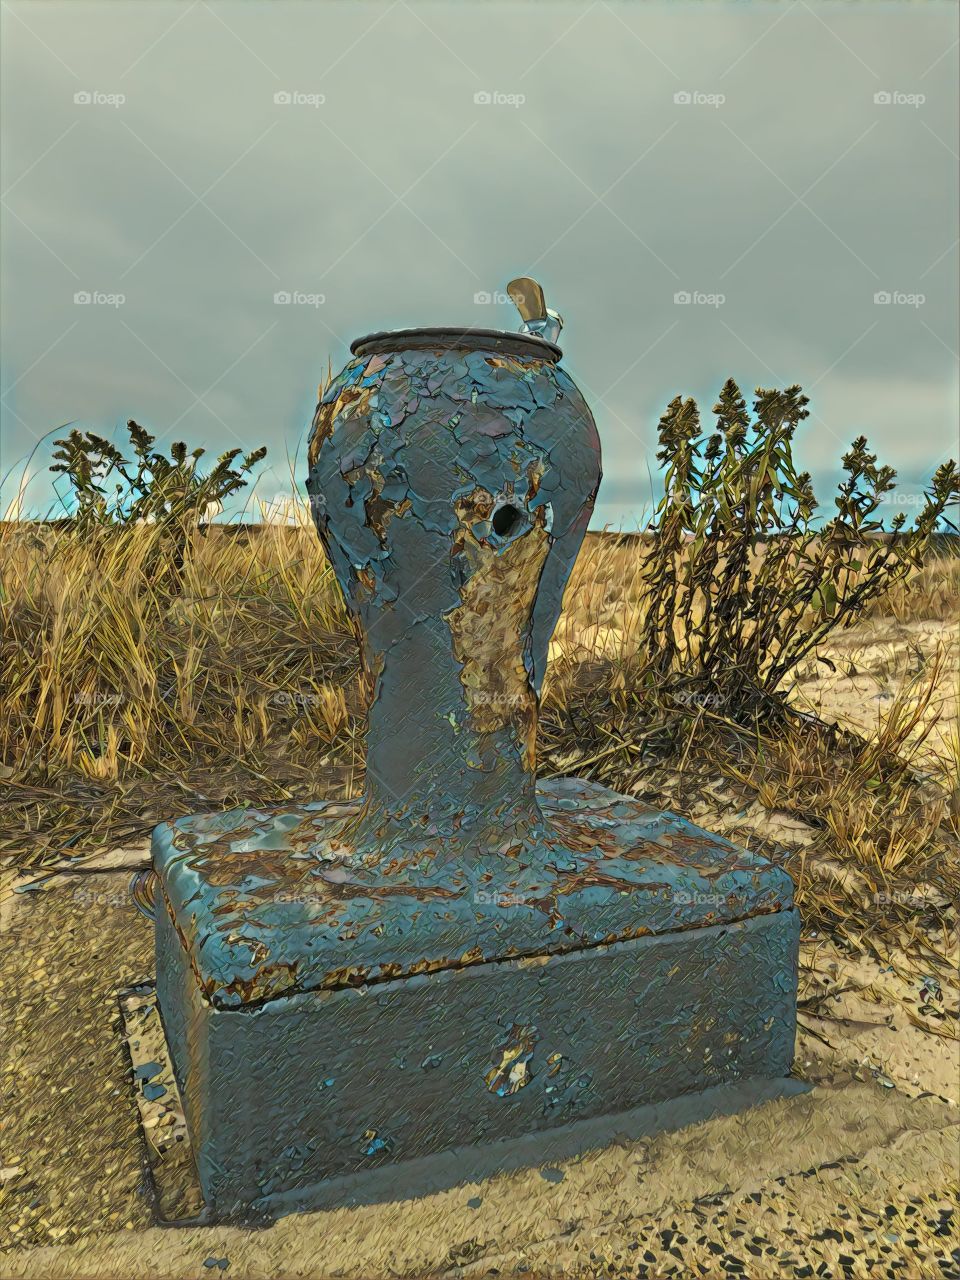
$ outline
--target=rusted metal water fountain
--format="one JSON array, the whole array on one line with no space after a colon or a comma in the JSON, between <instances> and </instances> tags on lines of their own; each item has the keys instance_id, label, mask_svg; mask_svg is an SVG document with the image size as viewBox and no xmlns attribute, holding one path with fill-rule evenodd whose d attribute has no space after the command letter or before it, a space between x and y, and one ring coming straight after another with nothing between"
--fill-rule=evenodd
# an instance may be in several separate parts
<instances>
[{"instance_id":1,"label":"rusted metal water fountain","mask_svg":"<svg viewBox=\"0 0 960 1280\"><path fill-rule=\"evenodd\" d=\"M427 328L376 333L352 343L352 359L321 396L310 441L308 486L317 529L355 621L370 692L365 789L361 798L185 817L155 829L157 995L206 1205L213 1216L280 1212L417 1189L505 1166L515 1154L533 1161L628 1130L627 1115L654 1124L679 1123L697 1112L676 1099L736 1107L781 1087L793 1056L798 925L789 877L765 860L666 812L577 777L536 782L538 696L564 588L589 521L601 475L598 437L590 409L559 363L559 321L533 280L510 285L524 322L521 332Z\"/></svg>"}]
</instances>

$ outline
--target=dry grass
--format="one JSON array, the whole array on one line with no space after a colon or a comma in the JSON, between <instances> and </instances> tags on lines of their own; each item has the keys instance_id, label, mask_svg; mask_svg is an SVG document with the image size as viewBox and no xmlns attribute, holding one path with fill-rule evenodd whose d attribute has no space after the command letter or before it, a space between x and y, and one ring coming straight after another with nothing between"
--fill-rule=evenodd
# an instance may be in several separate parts
<instances>
[{"instance_id":1,"label":"dry grass","mask_svg":"<svg viewBox=\"0 0 960 1280\"><path fill-rule=\"evenodd\" d=\"M155 528L104 529L82 539L68 529L0 525L0 680L0 771L5 802L0 820L0 859L35 868L56 857L142 837L159 818L212 805L265 802L359 788L362 769L362 693L355 646L338 588L311 527L268 525L256 533L196 532L179 569L165 566ZM590 535L578 560L553 645L541 721L540 766L543 775L576 771L688 813L718 777L746 803L799 817L813 829L813 841L786 851L770 841L771 855L790 858L808 927L828 930L881 955L896 941L918 946L931 965L948 947L937 940L960 882L958 783L960 744L954 727L934 768L917 769L917 752L940 712L932 694L943 680L944 659L932 653L888 709L878 732L869 739L794 713L746 733L700 694L665 708L644 678L638 640L642 628L644 543L638 538ZM892 591L888 619L951 618L960 607L960 560L937 559Z\"/></svg>"},{"instance_id":2,"label":"dry grass","mask_svg":"<svg viewBox=\"0 0 960 1280\"><path fill-rule=\"evenodd\" d=\"M940 553L928 557L927 563L908 578L892 586L881 599L871 602L864 614L866 618L892 618L901 623L919 619L956 620L960 615L960 557Z\"/></svg>"},{"instance_id":3,"label":"dry grass","mask_svg":"<svg viewBox=\"0 0 960 1280\"><path fill-rule=\"evenodd\" d=\"M259 537L195 534L177 581L155 569L158 533L152 526L100 531L81 539L69 531L5 525L0 533L0 603L4 624L0 649L4 690L0 713L0 758L8 795L0 846L28 865L107 840L122 841L141 835L163 815L193 810L198 804L272 800L310 792L310 778L322 768L339 765L348 773L357 756L356 736L361 713L356 651L338 588L312 530L267 525Z\"/></svg>"},{"instance_id":4,"label":"dry grass","mask_svg":"<svg viewBox=\"0 0 960 1280\"><path fill-rule=\"evenodd\" d=\"M114 780L149 769L184 770L200 762L256 755L289 734L295 750L333 742L347 726L344 690L356 665L342 599L312 531L269 526L254 539L194 534L176 585L152 564L160 535L153 526L97 531L81 539L69 531L18 531L7 525L2 554L3 599L9 645L4 651L6 694L0 728L0 750L7 765L49 778L72 770L98 780Z\"/></svg>"}]
</instances>

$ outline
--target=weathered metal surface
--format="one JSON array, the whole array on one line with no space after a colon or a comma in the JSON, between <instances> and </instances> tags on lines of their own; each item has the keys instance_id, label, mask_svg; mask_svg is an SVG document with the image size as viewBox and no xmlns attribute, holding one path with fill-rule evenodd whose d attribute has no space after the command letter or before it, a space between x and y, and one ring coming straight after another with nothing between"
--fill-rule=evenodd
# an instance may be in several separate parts
<instances>
[{"instance_id":1,"label":"weathered metal surface","mask_svg":"<svg viewBox=\"0 0 960 1280\"><path fill-rule=\"evenodd\" d=\"M149 1175L158 1226L184 1226L214 1224L229 1216L249 1222L308 1207L315 1209L396 1200L399 1179L406 1197L429 1195L463 1182L466 1173L472 1183L513 1170L538 1165L550 1182L563 1176L562 1170L546 1171L543 1166L557 1166L614 1143L621 1145L735 1113L745 1108L809 1092L810 1085L792 1076L770 1077L746 1076L670 1099L577 1120L577 1108L566 1108L572 1118L545 1129L511 1135L509 1140L469 1141L421 1156L401 1159L401 1163L364 1160L354 1172L310 1181L318 1175L316 1167L297 1169L294 1180L257 1202L229 1202L229 1189L219 1183L221 1208L216 1212L204 1200L159 1014L154 983L143 983L136 988L137 1002L156 1025L159 1047L150 1051L163 1059L179 1120L178 1159L155 1160L148 1132L154 1104L138 1100L141 1126L150 1156ZM533 1066L548 1073L542 1092L562 1107L570 1078L556 1080L563 1065L562 1055L555 1052ZM441 1066L443 1055L431 1053L420 1065L425 1070ZM369 1129L363 1138L368 1146L380 1136ZM336 1079L328 1078L321 1082L323 1090L333 1089ZM280 1100L270 1095L263 1102L275 1108ZM264 1152L250 1153L250 1158L264 1161ZM136 1023L125 1032L137 1035ZM243 1084L239 1098L246 1104Z\"/></svg>"},{"instance_id":2,"label":"weathered metal surface","mask_svg":"<svg viewBox=\"0 0 960 1280\"><path fill-rule=\"evenodd\" d=\"M157 922L162 961L157 982L168 1040L177 1064L205 1199L217 1216L247 1211L288 1211L330 1203L329 1180L354 1177L361 1197L366 1180L393 1167L393 1195L406 1193L405 1164L450 1151L486 1146L495 1168L498 1145L526 1134L540 1134L545 1151L554 1129L712 1088L725 1082L787 1075L793 1051L798 918L793 910L724 925L664 934L528 962L518 960L427 974L363 988L308 992L238 1009L218 1009L203 999L168 915ZM463 1159L451 1179L476 1177L473 1156Z\"/></svg>"},{"instance_id":3,"label":"weathered metal surface","mask_svg":"<svg viewBox=\"0 0 960 1280\"><path fill-rule=\"evenodd\" d=\"M559 360L563 354L560 348L537 335L534 341L524 332L511 332L484 328L419 327L415 328L379 331L355 340L349 349L354 356L367 356L384 352L392 353L398 350L434 350L450 347L468 335L470 345L484 350Z\"/></svg>"},{"instance_id":4,"label":"weathered metal surface","mask_svg":"<svg viewBox=\"0 0 960 1280\"><path fill-rule=\"evenodd\" d=\"M245 1205L318 1203L320 1181L566 1124L572 1115L607 1115L748 1076L785 1075L792 1055L798 929L790 879L771 863L677 817L581 779L536 782L536 714L549 642L600 481L599 443L591 414L549 343L530 335L409 329L357 341L349 364L320 397L308 452L313 516L356 626L370 696L365 789L362 798L192 816L158 826L153 837L159 997L207 1202L227 1213Z\"/></svg>"},{"instance_id":5,"label":"weathered metal surface","mask_svg":"<svg viewBox=\"0 0 960 1280\"><path fill-rule=\"evenodd\" d=\"M526 842L511 854L455 863L396 848L383 863L358 858L338 833L355 821L361 802L319 802L270 810L242 810L185 818L157 829L154 854L164 893L162 908L176 920L182 944L204 997L219 1007L236 1007L295 991L348 986L519 955L553 953L632 937L706 926L788 908L793 901L790 877L763 859L672 814L652 810L641 802L582 779L556 779L538 785L541 842Z\"/></svg>"},{"instance_id":6,"label":"weathered metal surface","mask_svg":"<svg viewBox=\"0 0 960 1280\"><path fill-rule=\"evenodd\" d=\"M206 999L227 1008L315 987L347 986L515 955L545 953L781 909L791 903L789 879L767 863L682 821L590 784L568 780L536 788L535 748L539 691L562 592L588 522L600 476L599 445L591 414L546 342L520 335L502 335L513 353L492 349L489 335L404 331L354 343L357 355L324 392L314 419L308 480L317 526L357 625L370 692L365 795L358 804L324 804L186 818L157 830L154 849L165 898Z\"/></svg>"},{"instance_id":7,"label":"weathered metal surface","mask_svg":"<svg viewBox=\"0 0 960 1280\"><path fill-rule=\"evenodd\" d=\"M562 594L590 517L600 479L599 441L591 413L546 341L519 335L502 335L501 349L487 334L401 330L387 351L388 334L354 343L359 353L325 391L317 408L308 453L308 486L317 528L356 623L371 691L367 738L367 783L363 809L343 835L351 852L382 860L397 852L450 862L495 854L523 840L541 822L534 789L536 705Z\"/></svg>"}]
</instances>

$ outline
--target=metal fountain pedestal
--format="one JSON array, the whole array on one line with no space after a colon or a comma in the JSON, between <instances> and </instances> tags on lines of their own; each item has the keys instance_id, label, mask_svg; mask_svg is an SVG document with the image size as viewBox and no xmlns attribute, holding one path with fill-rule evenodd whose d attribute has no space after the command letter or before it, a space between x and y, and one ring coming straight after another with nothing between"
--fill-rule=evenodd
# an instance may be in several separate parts
<instances>
[{"instance_id":1,"label":"metal fountain pedestal","mask_svg":"<svg viewBox=\"0 0 960 1280\"><path fill-rule=\"evenodd\" d=\"M564 587L589 520L600 477L599 443L590 410L543 335L425 329L373 335L352 344L353 359L321 396L310 441L308 486L319 534L356 623L370 694L365 792L361 798L193 816L162 824L155 830L157 997L208 1213L215 1217L274 1213L418 1191L564 1153L786 1091L794 1044L798 923L789 877L768 862L679 818L580 778L536 782L536 708Z\"/></svg>"}]
</instances>

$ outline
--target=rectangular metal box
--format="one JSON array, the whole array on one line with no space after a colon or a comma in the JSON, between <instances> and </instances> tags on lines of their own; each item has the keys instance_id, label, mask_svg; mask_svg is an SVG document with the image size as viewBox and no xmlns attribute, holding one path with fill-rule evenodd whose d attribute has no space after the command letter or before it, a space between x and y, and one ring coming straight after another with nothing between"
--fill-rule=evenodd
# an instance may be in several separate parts
<instances>
[{"instance_id":1,"label":"rectangular metal box","mask_svg":"<svg viewBox=\"0 0 960 1280\"><path fill-rule=\"evenodd\" d=\"M397 1194L403 1194L403 1162L474 1144L492 1143L709 1089L726 1081L787 1076L793 1056L799 920L792 908L730 923L652 935L557 955L497 961L339 990L308 991L220 1009L203 996L169 911L160 902L157 923L158 997L195 1150L203 1196L216 1216L280 1212L326 1205L325 1182L395 1164Z\"/></svg>"}]
</instances>

